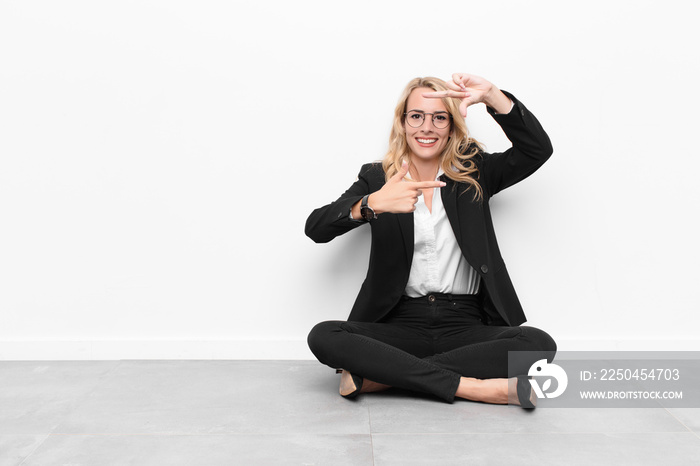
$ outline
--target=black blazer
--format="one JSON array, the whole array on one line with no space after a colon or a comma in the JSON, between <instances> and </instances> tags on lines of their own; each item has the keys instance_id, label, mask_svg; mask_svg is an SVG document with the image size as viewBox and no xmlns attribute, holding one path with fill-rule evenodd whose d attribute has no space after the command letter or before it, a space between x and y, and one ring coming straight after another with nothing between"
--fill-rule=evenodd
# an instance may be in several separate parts
<instances>
[{"instance_id":1,"label":"black blazer","mask_svg":"<svg viewBox=\"0 0 700 466\"><path fill-rule=\"evenodd\" d=\"M509 114L496 114L491 108L486 109L501 127L514 146L502 153L481 153L475 158L479 171L478 179L483 191L483 200L473 200L473 189L469 190L466 183L458 183L444 176L440 179L448 184L441 188L441 196L446 213L465 259L480 274L482 281L481 292L487 323L514 326L525 322L526 318L508 274L497 243L488 202L493 195L525 178L537 170L551 155L553 150L549 138L535 117L514 97L506 92L515 104ZM371 248L368 272L348 319L352 321L378 322L382 320L401 298L407 284L414 247L413 213L401 214L383 213L371 222ZM365 164L361 169L356 182L334 202L314 210L307 219L305 233L317 243L324 243L362 224L349 218L351 207L365 195L379 190L386 182L381 163Z\"/></svg>"}]
</instances>

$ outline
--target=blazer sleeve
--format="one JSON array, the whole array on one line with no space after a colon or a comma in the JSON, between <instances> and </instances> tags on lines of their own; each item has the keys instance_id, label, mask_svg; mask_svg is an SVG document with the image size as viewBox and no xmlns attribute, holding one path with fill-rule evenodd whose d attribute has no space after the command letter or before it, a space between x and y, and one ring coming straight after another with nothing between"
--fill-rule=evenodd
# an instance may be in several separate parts
<instances>
[{"instance_id":1,"label":"blazer sleeve","mask_svg":"<svg viewBox=\"0 0 700 466\"><path fill-rule=\"evenodd\" d=\"M350 220L351 207L365 195L371 193L370 186L370 177L377 169L377 164L364 164L359 172L357 181L339 197L336 201L314 210L307 219L305 226L305 234L316 243L325 243L365 223L365 220Z\"/></svg>"},{"instance_id":2,"label":"blazer sleeve","mask_svg":"<svg viewBox=\"0 0 700 466\"><path fill-rule=\"evenodd\" d=\"M492 196L502 190L519 182L532 174L549 159L553 152L551 141L535 116L518 100L510 93L503 91L513 102L514 106L508 114L498 114L492 109L487 106L487 110L501 127L513 146L504 152L498 153L484 153L480 166L480 177L479 181L488 195Z\"/></svg>"}]
</instances>

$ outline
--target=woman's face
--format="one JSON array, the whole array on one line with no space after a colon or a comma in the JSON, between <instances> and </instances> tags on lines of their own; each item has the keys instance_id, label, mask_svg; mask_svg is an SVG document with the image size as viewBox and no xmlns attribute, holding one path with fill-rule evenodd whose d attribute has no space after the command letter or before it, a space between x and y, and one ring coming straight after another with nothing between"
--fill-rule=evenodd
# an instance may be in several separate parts
<instances>
[{"instance_id":1,"label":"woman's face","mask_svg":"<svg viewBox=\"0 0 700 466\"><path fill-rule=\"evenodd\" d=\"M426 161L439 158L447 143L451 128L451 123L448 111L441 99L423 97L422 93L434 91L433 89L423 87L414 89L408 97L404 125L406 140L412 155ZM416 128L408 124L408 120L416 121L415 116L412 118L411 112L421 112L425 114L422 125ZM432 118L435 113L438 119L448 118L447 126L441 129L436 127Z\"/></svg>"}]
</instances>

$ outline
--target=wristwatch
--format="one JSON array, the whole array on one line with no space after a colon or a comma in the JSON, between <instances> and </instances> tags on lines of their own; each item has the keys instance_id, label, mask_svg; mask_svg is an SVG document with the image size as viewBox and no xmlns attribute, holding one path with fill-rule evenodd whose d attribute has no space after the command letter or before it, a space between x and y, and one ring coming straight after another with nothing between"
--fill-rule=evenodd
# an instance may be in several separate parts
<instances>
[{"instance_id":1,"label":"wristwatch","mask_svg":"<svg viewBox=\"0 0 700 466\"><path fill-rule=\"evenodd\" d=\"M370 221L377 218L377 216L373 209L368 205L369 194L363 197L361 203L360 209L361 215L366 221Z\"/></svg>"}]
</instances>

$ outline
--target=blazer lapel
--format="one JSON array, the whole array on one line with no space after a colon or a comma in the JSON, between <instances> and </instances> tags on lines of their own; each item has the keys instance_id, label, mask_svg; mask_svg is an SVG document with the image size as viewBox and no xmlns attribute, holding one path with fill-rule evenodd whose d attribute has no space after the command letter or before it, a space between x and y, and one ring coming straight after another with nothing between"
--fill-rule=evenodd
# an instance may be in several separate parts
<instances>
[{"instance_id":1,"label":"blazer lapel","mask_svg":"<svg viewBox=\"0 0 700 466\"><path fill-rule=\"evenodd\" d=\"M461 247L462 238L459 217L457 206L457 192L458 190L455 182L444 175L440 179L448 184L440 190L442 202L446 213L457 240Z\"/></svg>"},{"instance_id":2,"label":"blazer lapel","mask_svg":"<svg viewBox=\"0 0 700 466\"><path fill-rule=\"evenodd\" d=\"M411 264L414 247L414 224L413 213L408 213L406 214L396 214L395 216L399 224L403 239L406 256L408 264Z\"/></svg>"}]
</instances>

